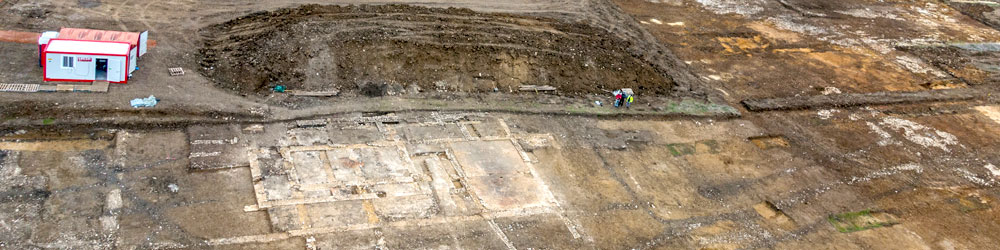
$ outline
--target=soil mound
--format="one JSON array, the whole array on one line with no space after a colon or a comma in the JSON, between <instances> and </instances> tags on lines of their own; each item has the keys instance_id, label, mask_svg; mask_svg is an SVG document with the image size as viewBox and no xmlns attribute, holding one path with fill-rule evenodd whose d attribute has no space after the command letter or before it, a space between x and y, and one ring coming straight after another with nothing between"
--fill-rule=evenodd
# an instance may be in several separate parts
<instances>
[{"instance_id":1,"label":"soil mound","mask_svg":"<svg viewBox=\"0 0 1000 250\"><path fill-rule=\"evenodd\" d=\"M286 85L291 89L362 94L369 94L371 86L395 86L399 88L463 92L517 91L520 85L550 85L567 94L603 93L608 90L626 87L639 89L645 94L667 95L673 85L672 78L665 72L626 50L631 44L604 30L581 23L564 22L555 19L504 14L480 13L465 9L428 8L404 5L352 6L305 5L300 7L256 13L205 28L200 31L207 40L201 50L202 73L223 87L245 94L266 94L275 85Z\"/></svg>"}]
</instances>

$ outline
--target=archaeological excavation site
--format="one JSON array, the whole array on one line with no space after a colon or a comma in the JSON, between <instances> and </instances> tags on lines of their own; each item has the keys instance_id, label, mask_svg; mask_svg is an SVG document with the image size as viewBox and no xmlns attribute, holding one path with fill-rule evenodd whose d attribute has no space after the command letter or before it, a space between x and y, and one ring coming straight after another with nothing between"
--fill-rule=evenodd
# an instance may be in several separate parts
<instances>
[{"instance_id":1,"label":"archaeological excavation site","mask_svg":"<svg viewBox=\"0 0 1000 250\"><path fill-rule=\"evenodd\" d=\"M997 249L1000 244L1000 28L1000 0L522 0L260 1L0 0L0 223L0 249L948 249Z\"/></svg>"}]
</instances>

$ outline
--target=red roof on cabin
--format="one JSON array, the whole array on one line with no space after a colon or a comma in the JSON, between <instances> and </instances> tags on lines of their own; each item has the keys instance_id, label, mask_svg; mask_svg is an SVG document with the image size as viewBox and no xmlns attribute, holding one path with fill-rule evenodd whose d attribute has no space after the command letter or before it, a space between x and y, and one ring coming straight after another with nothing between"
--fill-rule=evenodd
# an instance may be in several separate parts
<instances>
[{"instance_id":1,"label":"red roof on cabin","mask_svg":"<svg viewBox=\"0 0 1000 250\"><path fill-rule=\"evenodd\" d=\"M105 41L126 42L133 46L137 46L139 41L140 33L130 32L85 29L73 28L60 28L58 39L84 40L95 41Z\"/></svg>"}]
</instances>

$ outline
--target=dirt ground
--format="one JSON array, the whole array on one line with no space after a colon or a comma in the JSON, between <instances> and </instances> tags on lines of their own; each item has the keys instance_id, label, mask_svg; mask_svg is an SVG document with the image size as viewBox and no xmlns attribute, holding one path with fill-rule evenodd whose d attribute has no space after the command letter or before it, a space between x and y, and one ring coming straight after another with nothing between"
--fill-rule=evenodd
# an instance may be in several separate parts
<instances>
[{"instance_id":1,"label":"dirt ground","mask_svg":"<svg viewBox=\"0 0 1000 250\"><path fill-rule=\"evenodd\" d=\"M108 93L0 93L0 249L804 249L993 249L1000 231L1000 154L1000 97L996 96L998 30L994 5L987 1L649 0L480 1L255 1L1 0L0 31L35 32L71 27L150 32L157 42L127 85L113 85ZM0 42L1 83L41 84L35 44ZM636 88L640 100L629 109L614 109L606 91L621 87ZM268 91L277 83L302 91L340 91L337 96L307 97ZM127 100L155 94L162 102L154 108L132 109ZM556 93L516 92L524 84L556 86ZM167 67L184 67L185 76L168 76Z\"/></svg>"}]
</instances>

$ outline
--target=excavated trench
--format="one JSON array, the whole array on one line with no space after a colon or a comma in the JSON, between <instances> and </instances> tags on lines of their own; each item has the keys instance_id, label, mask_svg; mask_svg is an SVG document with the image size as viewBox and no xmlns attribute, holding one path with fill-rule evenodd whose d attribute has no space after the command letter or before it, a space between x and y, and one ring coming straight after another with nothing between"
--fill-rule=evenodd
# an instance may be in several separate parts
<instances>
[{"instance_id":1,"label":"excavated trench","mask_svg":"<svg viewBox=\"0 0 1000 250\"><path fill-rule=\"evenodd\" d=\"M207 38L201 51L201 72L221 87L248 95L266 95L274 85L286 85L288 89L308 91L335 91L372 96L418 90L429 91L492 92L518 91L520 85L552 85L562 94L577 95L601 93L619 88L634 88L645 94L667 95L674 84L672 77L666 72L627 50L631 44L605 30L582 23L539 17L475 12L467 9L418 7L405 5L351 6L304 5L300 7L255 13L199 30Z\"/></svg>"}]
</instances>

